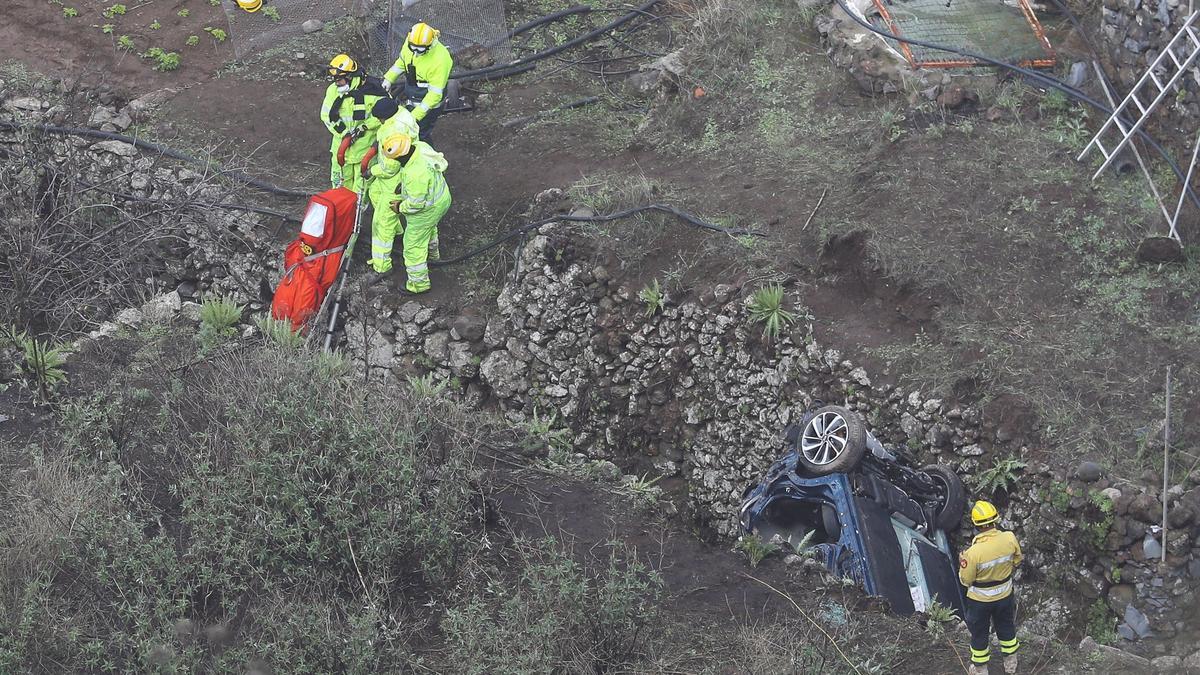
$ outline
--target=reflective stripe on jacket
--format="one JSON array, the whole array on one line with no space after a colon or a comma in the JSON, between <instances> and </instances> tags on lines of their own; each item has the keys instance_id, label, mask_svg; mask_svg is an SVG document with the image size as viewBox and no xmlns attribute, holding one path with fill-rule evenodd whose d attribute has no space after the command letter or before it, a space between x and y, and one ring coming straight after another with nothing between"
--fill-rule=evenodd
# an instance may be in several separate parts
<instances>
[{"instance_id":1,"label":"reflective stripe on jacket","mask_svg":"<svg viewBox=\"0 0 1200 675\"><path fill-rule=\"evenodd\" d=\"M403 76L408 85L426 90L426 94L411 112L419 122L430 110L439 106L442 102L453 65L453 59L449 51L439 40L435 40L424 54L414 55L407 41L402 47L399 56L392 67L388 70L383 79L392 85Z\"/></svg>"},{"instance_id":2,"label":"reflective stripe on jacket","mask_svg":"<svg viewBox=\"0 0 1200 675\"><path fill-rule=\"evenodd\" d=\"M320 112L322 122L335 137L339 137L355 127L363 126L370 130L377 128L381 122L370 114L375 103L386 95L378 79L354 77L350 83L350 92L343 94L338 92L336 84L330 84L327 88Z\"/></svg>"},{"instance_id":3,"label":"reflective stripe on jacket","mask_svg":"<svg viewBox=\"0 0 1200 675\"><path fill-rule=\"evenodd\" d=\"M449 194L447 183L442 175L448 165L443 155L424 142L417 142L406 162L402 165L399 160L385 158L371 166L371 174L389 185L398 180L398 212L405 215L412 215L435 205Z\"/></svg>"},{"instance_id":4,"label":"reflective stripe on jacket","mask_svg":"<svg viewBox=\"0 0 1200 675\"><path fill-rule=\"evenodd\" d=\"M993 528L980 532L974 539L971 546L959 555L959 580L967 589L966 597L981 602L992 602L1008 597L1013 591L1012 576L1022 559L1021 549L1014 534Z\"/></svg>"}]
</instances>

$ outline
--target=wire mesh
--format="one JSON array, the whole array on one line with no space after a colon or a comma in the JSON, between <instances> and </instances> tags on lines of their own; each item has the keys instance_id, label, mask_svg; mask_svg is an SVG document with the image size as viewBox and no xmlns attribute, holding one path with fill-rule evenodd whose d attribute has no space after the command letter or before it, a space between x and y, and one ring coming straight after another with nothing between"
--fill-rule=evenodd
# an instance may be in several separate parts
<instances>
[{"instance_id":1,"label":"wire mesh","mask_svg":"<svg viewBox=\"0 0 1200 675\"><path fill-rule=\"evenodd\" d=\"M261 10L251 13L240 9L234 0L223 0L222 5L228 19L235 56L239 59L251 54L263 51L284 41L303 34L302 24L312 19L327 22L347 16L351 11L352 0L270 0L264 3Z\"/></svg>"},{"instance_id":2,"label":"wire mesh","mask_svg":"<svg viewBox=\"0 0 1200 675\"><path fill-rule=\"evenodd\" d=\"M870 20L879 28L900 36L986 55L998 60L1026 66L1047 67L1055 65L1055 54L1040 24L1025 0L873 0L879 13ZM967 67L977 65L977 61L952 53L888 39L889 43L906 56L913 67Z\"/></svg>"},{"instance_id":3,"label":"wire mesh","mask_svg":"<svg viewBox=\"0 0 1200 675\"><path fill-rule=\"evenodd\" d=\"M490 63L506 63L513 60L513 56L504 6L502 0L422 0L409 4L401 0L390 0L386 18L371 29L371 50L373 63L391 62L397 57L411 27L418 22L428 23L439 31L439 39L456 57L467 50L485 50Z\"/></svg>"}]
</instances>

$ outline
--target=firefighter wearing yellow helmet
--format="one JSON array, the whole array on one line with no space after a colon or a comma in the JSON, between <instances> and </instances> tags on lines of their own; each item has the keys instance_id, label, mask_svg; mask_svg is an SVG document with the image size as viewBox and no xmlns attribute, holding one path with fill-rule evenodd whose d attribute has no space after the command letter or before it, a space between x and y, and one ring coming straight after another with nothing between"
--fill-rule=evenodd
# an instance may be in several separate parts
<instances>
[{"instance_id":1,"label":"firefighter wearing yellow helmet","mask_svg":"<svg viewBox=\"0 0 1200 675\"><path fill-rule=\"evenodd\" d=\"M453 60L448 49L438 40L439 32L425 23L417 23L411 29L396 61L383 77L385 87L410 109L420 126L421 138L428 141L430 131L440 113L453 64Z\"/></svg>"},{"instance_id":2,"label":"firefighter wearing yellow helmet","mask_svg":"<svg viewBox=\"0 0 1200 675\"><path fill-rule=\"evenodd\" d=\"M1014 534L996 527L1000 517L995 505L983 500L976 502L971 510L971 520L979 530L970 547L959 555L959 580L966 588L966 622L971 635L971 660L970 675L987 675L990 656L990 633L994 626L1002 652L1004 673L1016 673L1019 643L1016 637L1015 614L1016 597L1013 587L1013 575L1022 560L1021 548Z\"/></svg>"},{"instance_id":3,"label":"firefighter wearing yellow helmet","mask_svg":"<svg viewBox=\"0 0 1200 675\"><path fill-rule=\"evenodd\" d=\"M388 97L379 79L368 76L356 61L347 54L339 54L330 61L327 72L330 82L325 94L320 113L322 121L332 135L330 184L335 187L342 186L354 190L359 177L357 169L359 162L375 142L375 131L383 121L370 114L378 101ZM342 142L346 137L350 137L349 147L340 153ZM344 157L344 165L339 160L339 153Z\"/></svg>"},{"instance_id":4,"label":"firefighter wearing yellow helmet","mask_svg":"<svg viewBox=\"0 0 1200 675\"><path fill-rule=\"evenodd\" d=\"M438 238L438 223L451 206L451 195L443 174L448 165L445 157L426 143L402 132L394 132L386 136L379 134L379 155L370 169L371 180L369 194L374 210L372 225L372 254L370 265L378 276L391 271L394 238L399 234L403 234L403 255L407 276L404 291L410 294L424 293L431 289L428 262L439 259Z\"/></svg>"},{"instance_id":5,"label":"firefighter wearing yellow helmet","mask_svg":"<svg viewBox=\"0 0 1200 675\"><path fill-rule=\"evenodd\" d=\"M250 13L257 12L262 6L262 0L237 0L237 3L240 8Z\"/></svg>"}]
</instances>

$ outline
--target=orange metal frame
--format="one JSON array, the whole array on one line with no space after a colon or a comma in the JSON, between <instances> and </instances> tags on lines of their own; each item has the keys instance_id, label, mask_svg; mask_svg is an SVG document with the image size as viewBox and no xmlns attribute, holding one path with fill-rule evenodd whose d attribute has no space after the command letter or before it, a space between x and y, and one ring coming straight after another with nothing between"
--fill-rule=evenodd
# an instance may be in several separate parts
<instances>
[{"instance_id":1,"label":"orange metal frame","mask_svg":"<svg viewBox=\"0 0 1200 675\"><path fill-rule=\"evenodd\" d=\"M1053 67L1056 63L1056 53L1049 41L1042 26L1034 13L1027 0L1017 0L1019 7L1046 53L1048 58L1023 60L1016 65L1023 67ZM957 68L979 66L982 62L972 59L958 59L923 61L917 61L908 43L900 42L899 47L912 68ZM892 34L904 37L899 26L885 6L883 0L873 0L875 6Z\"/></svg>"}]
</instances>

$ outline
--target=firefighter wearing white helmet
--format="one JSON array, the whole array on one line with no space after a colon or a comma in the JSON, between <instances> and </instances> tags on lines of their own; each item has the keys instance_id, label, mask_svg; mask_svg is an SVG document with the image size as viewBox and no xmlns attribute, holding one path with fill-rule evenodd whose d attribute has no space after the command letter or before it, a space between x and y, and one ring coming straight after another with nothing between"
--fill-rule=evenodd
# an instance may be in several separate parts
<instances>
[{"instance_id":1,"label":"firefighter wearing white helmet","mask_svg":"<svg viewBox=\"0 0 1200 675\"><path fill-rule=\"evenodd\" d=\"M320 113L322 121L332 135L331 152L331 183L333 187L343 186L353 190L358 179L357 164L375 142L374 131L383 122L370 114L377 102L388 96L377 78L369 77L356 61L347 54L339 54L330 61L327 72L330 83L326 91ZM352 139L349 148L343 152L345 163L339 162L339 153L343 139L348 136Z\"/></svg>"},{"instance_id":2,"label":"firefighter wearing white helmet","mask_svg":"<svg viewBox=\"0 0 1200 675\"><path fill-rule=\"evenodd\" d=\"M995 505L983 500L976 502L971 510L972 522L979 530L970 547L959 555L959 580L966 588L966 623L971 635L971 658L970 675L987 675L990 656L990 634L993 626L998 637L1003 659L1004 672L1008 674L1016 673L1019 643L1016 637L1015 613L1016 597L1013 587L1013 575L1022 560L1021 548L1014 534L996 527L1000 517Z\"/></svg>"},{"instance_id":3,"label":"firefighter wearing white helmet","mask_svg":"<svg viewBox=\"0 0 1200 675\"><path fill-rule=\"evenodd\" d=\"M388 273L392 267L392 252L395 236L403 234L403 255L407 276L404 292L411 294L425 293L431 289L428 262L439 258L438 239L438 223L451 206L451 195L443 174L448 165L444 156L424 142L415 140L411 135L397 132L380 139L377 160L369 169L372 180L368 191L373 206L371 267L379 275Z\"/></svg>"},{"instance_id":4,"label":"firefighter wearing white helmet","mask_svg":"<svg viewBox=\"0 0 1200 675\"><path fill-rule=\"evenodd\" d=\"M453 64L453 60L448 49L438 40L439 32L425 23L417 23L411 29L396 61L383 77L385 87L410 109L420 126L421 138L429 141L429 133L440 113Z\"/></svg>"}]
</instances>

